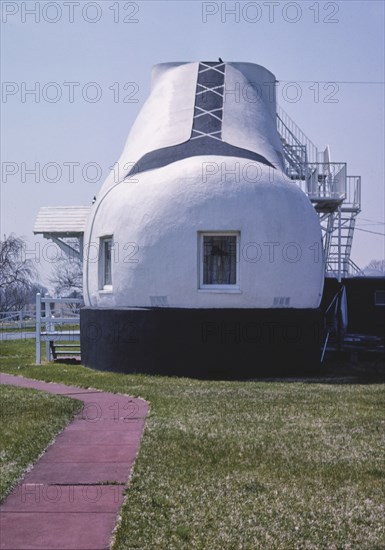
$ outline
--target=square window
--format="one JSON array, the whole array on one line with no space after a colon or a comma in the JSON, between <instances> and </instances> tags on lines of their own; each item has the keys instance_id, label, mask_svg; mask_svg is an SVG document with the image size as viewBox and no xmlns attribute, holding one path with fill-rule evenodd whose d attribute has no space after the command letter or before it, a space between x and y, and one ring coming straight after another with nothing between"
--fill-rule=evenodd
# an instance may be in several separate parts
<instances>
[{"instance_id":1,"label":"square window","mask_svg":"<svg viewBox=\"0 0 385 550\"><path fill-rule=\"evenodd\" d=\"M230 233L200 233L200 288L207 289L213 289L217 288L222 290L238 288L239 274L238 247L239 249L239 233L232 232Z\"/></svg>"}]
</instances>

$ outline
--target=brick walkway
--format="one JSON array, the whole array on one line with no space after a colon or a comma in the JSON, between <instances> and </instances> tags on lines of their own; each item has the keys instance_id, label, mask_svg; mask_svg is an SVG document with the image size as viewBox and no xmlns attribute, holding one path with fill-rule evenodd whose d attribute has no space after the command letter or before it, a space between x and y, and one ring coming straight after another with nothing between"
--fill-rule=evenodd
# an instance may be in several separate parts
<instances>
[{"instance_id":1,"label":"brick walkway","mask_svg":"<svg viewBox=\"0 0 385 550\"><path fill-rule=\"evenodd\" d=\"M124 497L123 493L131 472L138 451L148 409L146 401L118 394L113 394L67 386L60 384L43 382L5 374L0 374L0 383L35 389L79 399L84 402L84 408L56 439L12 493L6 499L0 509L1 529L0 550L104 550L109 548L113 531Z\"/></svg>"}]
</instances>

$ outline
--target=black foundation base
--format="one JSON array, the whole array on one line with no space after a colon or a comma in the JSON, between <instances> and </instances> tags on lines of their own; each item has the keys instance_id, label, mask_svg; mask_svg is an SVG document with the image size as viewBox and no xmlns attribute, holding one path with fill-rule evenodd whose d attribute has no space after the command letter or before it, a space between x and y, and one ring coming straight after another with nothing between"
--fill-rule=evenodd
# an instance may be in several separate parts
<instances>
[{"instance_id":1,"label":"black foundation base","mask_svg":"<svg viewBox=\"0 0 385 550\"><path fill-rule=\"evenodd\" d=\"M81 342L82 364L95 369L128 373L144 373L183 376L210 379L237 379L267 376L289 376L314 372L319 366L322 337L322 310L270 309L174 309L170 308L112 309L83 308L81 312Z\"/></svg>"}]
</instances>

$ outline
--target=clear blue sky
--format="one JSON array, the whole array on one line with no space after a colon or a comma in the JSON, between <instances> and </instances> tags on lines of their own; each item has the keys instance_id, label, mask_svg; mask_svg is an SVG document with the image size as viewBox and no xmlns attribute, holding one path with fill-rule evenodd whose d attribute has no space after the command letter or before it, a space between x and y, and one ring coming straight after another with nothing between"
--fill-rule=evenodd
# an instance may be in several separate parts
<instances>
[{"instance_id":1,"label":"clear blue sky","mask_svg":"<svg viewBox=\"0 0 385 550\"><path fill-rule=\"evenodd\" d=\"M1 233L23 235L34 247L33 224L39 207L49 205L90 204L111 167L118 158L135 117L149 93L151 68L155 63L170 61L224 60L254 62L270 69L279 81L278 100L283 108L321 149L329 143L333 161L347 161L349 174L362 176L362 212L357 226L365 231L356 231L352 257L362 268L373 258L384 259L384 237L367 231L384 234L384 7L383 1L297 2L249 2L153 1L46 2L30 1L19 2L2 0L2 168L16 173L3 174L1 192ZM285 81L296 82L301 97L295 103L283 93ZM35 163L40 163L38 170L41 181L37 183L35 175L23 172L34 167ZM47 163L56 163L62 170L61 176L55 168L45 169ZM338 83L338 87L324 89L324 81ZM74 182L70 181L69 163L79 163L73 166ZM100 167L99 174L87 163L97 163ZM84 181L81 171L88 167L85 178L96 181ZM25 93L37 86L36 95ZM94 102L95 93L101 94L100 100Z\"/></svg>"}]
</instances>

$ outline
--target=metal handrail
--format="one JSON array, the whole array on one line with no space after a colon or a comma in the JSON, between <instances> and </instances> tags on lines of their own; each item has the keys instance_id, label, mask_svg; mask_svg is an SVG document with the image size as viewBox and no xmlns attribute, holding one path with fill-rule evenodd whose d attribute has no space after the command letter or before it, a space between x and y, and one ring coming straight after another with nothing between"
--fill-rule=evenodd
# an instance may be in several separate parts
<instances>
[{"instance_id":1,"label":"metal handrail","mask_svg":"<svg viewBox=\"0 0 385 550\"><path fill-rule=\"evenodd\" d=\"M306 135L284 110L277 104L277 128L279 133L284 137L283 134L285 129L296 143L296 144L305 145L306 147L306 160L312 162L316 162L318 159L318 150L316 146Z\"/></svg>"},{"instance_id":2,"label":"metal handrail","mask_svg":"<svg viewBox=\"0 0 385 550\"><path fill-rule=\"evenodd\" d=\"M345 205L346 207L350 206L360 211L361 205L361 176L352 176L348 175L346 179L347 179L347 195L345 201Z\"/></svg>"},{"instance_id":3,"label":"metal handrail","mask_svg":"<svg viewBox=\"0 0 385 550\"><path fill-rule=\"evenodd\" d=\"M302 163L298 172L297 177L293 176L290 178L296 181L303 191L311 198L317 199L318 198L323 199L327 198L345 200L347 190L346 175L346 163L340 162L331 162L327 163L315 162L309 162L307 163Z\"/></svg>"}]
</instances>

